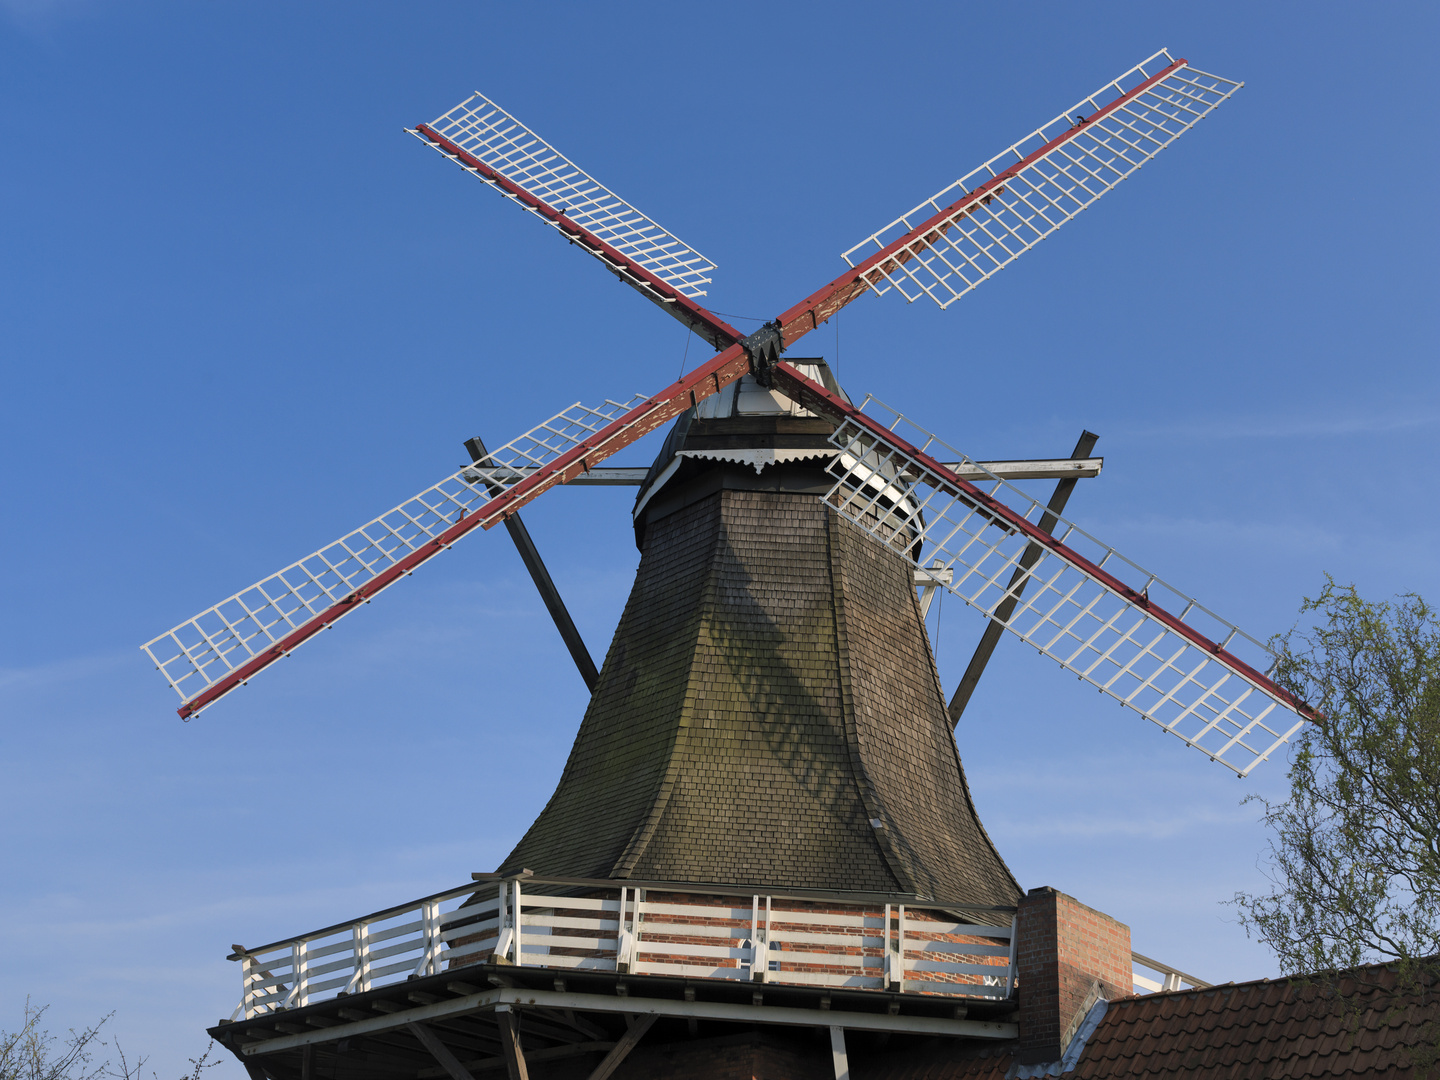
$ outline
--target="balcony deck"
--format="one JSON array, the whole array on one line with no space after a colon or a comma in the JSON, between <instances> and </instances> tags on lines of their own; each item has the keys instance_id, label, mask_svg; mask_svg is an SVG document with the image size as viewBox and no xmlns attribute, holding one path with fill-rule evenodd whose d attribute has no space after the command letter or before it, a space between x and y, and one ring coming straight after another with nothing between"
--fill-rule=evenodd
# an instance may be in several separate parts
<instances>
[{"instance_id":1,"label":"balcony deck","mask_svg":"<svg viewBox=\"0 0 1440 1080\"><path fill-rule=\"evenodd\" d=\"M680 1037L761 1025L827 1029L843 1055L845 1031L900 1038L1014 1039L1014 910L861 894L769 893L737 887L478 875L475 882L357 919L231 955L242 967L242 1002L211 1034L244 1061L254 1080L313 1080L319 1062L356 1080L389 1078L471 1080L484 1069L590 1054L619 1061L657 1021ZM1162 981L1135 974L1136 991L1205 984L1137 955Z\"/></svg>"}]
</instances>

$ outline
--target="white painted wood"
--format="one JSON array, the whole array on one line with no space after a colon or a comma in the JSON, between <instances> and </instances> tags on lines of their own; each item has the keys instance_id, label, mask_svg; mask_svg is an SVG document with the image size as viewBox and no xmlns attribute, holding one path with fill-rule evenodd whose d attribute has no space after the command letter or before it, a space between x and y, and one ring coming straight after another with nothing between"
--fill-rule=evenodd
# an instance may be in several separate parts
<instances>
[{"instance_id":1,"label":"white painted wood","mask_svg":"<svg viewBox=\"0 0 1440 1080\"><path fill-rule=\"evenodd\" d=\"M701 1001L693 1002L515 988L498 988L413 1008L399 1014L376 1017L310 1032L287 1035L243 1046L241 1053L249 1060L306 1045L340 1040L392 1029L408 1022L420 1022L492 1010L503 1006L717 1020L730 1023L817 1027L817 1010L808 1008ZM1019 1033L1014 1023L839 1010L832 1010L828 1017L850 1030L989 1039L1015 1039Z\"/></svg>"},{"instance_id":2,"label":"white painted wood","mask_svg":"<svg viewBox=\"0 0 1440 1080\"><path fill-rule=\"evenodd\" d=\"M501 1003L495 1008L499 1029L502 1052L505 1059L509 1080L528 1080L528 1070L520 1038L516 1013L508 1003Z\"/></svg>"},{"instance_id":3,"label":"white painted wood","mask_svg":"<svg viewBox=\"0 0 1440 1080\"><path fill-rule=\"evenodd\" d=\"M1098 476L1103 468L1103 457L1078 459L1035 459L944 463L964 478L972 480L984 479L988 476L997 476L1009 480L1087 478ZM647 467L602 467L593 468L568 482L566 486L641 486L649 471ZM532 467L521 467L503 472L502 479L518 481L536 470ZM735 384L731 383L718 395L713 395L701 403L702 416L706 405L734 392Z\"/></svg>"},{"instance_id":4,"label":"white painted wood","mask_svg":"<svg viewBox=\"0 0 1440 1080\"><path fill-rule=\"evenodd\" d=\"M830 1036L833 1065L836 1080L850 1080L850 1073L847 1054L844 1027L830 1026Z\"/></svg>"},{"instance_id":5,"label":"white painted wood","mask_svg":"<svg viewBox=\"0 0 1440 1080\"><path fill-rule=\"evenodd\" d=\"M512 963L558 969L617 970L799 985L938 987L937 993L994 996L970 984L935 982L926 974L983 975L1011 987L1013 928L917 918L906 905L857 903L847 897L815 898L831 909L779 907L773 897L755 892L743 908L721 893L698 893L696 902L647 903L641 889L618 885L611 896L569 897L527 893L518 879L494 883L494 903L472 904L473 885L248 952L238 949L233 958L242 961L242 998L235 1015L249 1017L344 992L351 993L415 975L428 975L484 960L489 953ZM945 933L985 939L972 944L935 940ZM793 968L820 964L838 971L806 973ZM1007 959L1003 966L976 963L988 957ZM587 956L556 955L557 951L583 950Z\"/></svg>"}]
</instances>

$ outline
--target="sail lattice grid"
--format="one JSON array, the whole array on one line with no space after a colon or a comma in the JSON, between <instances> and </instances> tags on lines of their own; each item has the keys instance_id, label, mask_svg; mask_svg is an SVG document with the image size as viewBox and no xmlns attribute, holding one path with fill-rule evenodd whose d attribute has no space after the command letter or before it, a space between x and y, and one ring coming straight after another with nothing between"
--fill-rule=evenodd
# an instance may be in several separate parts
<instances>
[{"instance_id":1,"label":"sail lattice grid","mask_svg":"<svg viewBox=\"0 0 1440 1080\"><path fill-rule=\"evenodd\" d=\"M935 217L933 225L885 259L867 280L878 294L894 288L911 301L927 295L943 309L1041 241L1123 181L1238 90L1242 83L1205 73L1173 60L1163 49L852 248L841 256L853 267Z\"/></svg>"},{"instance_id":2,"label":"sail lattice grid","mask_svg":"<svg viewBox=\"0 0 1440 1080\"><path fill-rule=\"evenodd\" d=\"M595 408L577 403L491 453L484 463L465 467L366 524L308 556L211 607L141 646L186 703L222 678L275 645L286 636L444 533L466 516L481 511L499 495L539 468L547 465L647 399L639 396L626 403L608 401Z\"/></svg>"},{"instance_id":3,"label":"sail lattice grid","mask_svg":"<svg viewBox=\"0 0 1440 1080\"><path fill-rule=\"evenodd\" d=\"M1274 657L1264 645L1045 507L998 476L974 487L1036 527L1047 517L1057 522L1052 533L1069 554L1045 547L906 451L849 418L836 431L831 440L841 451L828 468L838 478L825 499L844 517L906 557L920 571L990 617L1000 619L1002 602L1016 594L1010 583L1018 568L1024 592L1002 623L1017 636L1070 671L1243 776L1276 751L1306 722L1265 683ZM861 408L927 457L959 458L967 469L973 461L876 399L868 398ZM1186 630L1219 648L1203 647Z\"/></svg>"},{"instance_id":4,"label":"sail lattice grid","mask_svg":"<svg viewBox=\"0 0 1440 1080\"><path fill-rule=\"evenodd\" d=\"M428 126L520 188L534 196L688 297L701 297L716 265L603 185L488 98L477 92ZM542 215L537 215L556 228L560 226ZM434 148L450 157L439 145Z\"/></svg>"}]
</instances>

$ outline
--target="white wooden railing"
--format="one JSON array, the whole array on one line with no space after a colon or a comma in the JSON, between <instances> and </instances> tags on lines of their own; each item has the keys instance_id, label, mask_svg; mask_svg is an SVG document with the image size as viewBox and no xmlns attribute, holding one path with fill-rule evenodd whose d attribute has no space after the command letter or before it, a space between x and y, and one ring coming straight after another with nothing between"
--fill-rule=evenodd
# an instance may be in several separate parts
<instances>
[{"instance_id":1,"label":"white wooden railing","mask_svg":"<svg viewBox=\"0 0 1440 1080\"><path fill-rule=\"evenodd\" d=\"M464 886L318 931L250 950L237 948L231 958L243 962L243 997L232 1019L303 1006L314 1001L489 961L528 967L590 970L1005 999L1015 983L1014 925L987 925L963 920L946 911L839 896L786 896L686 888L683 892L597 882L591 886L521 877ZM554 895L561 888L584 895Z\"/></svg>"},{"instance_id":2,"label":"white wooden railing","mask_svg":"<svg viewBox=\"0 0 1440 1080\"><path fill-rule=\"evenodd\" d=\"M1134 988L1136 993L1148 993L1189 989L1205 989L1213 985L1150 958L1132 951L1132 958L1134 970L1132 974ZM1151 976L1159 975L1158 979Z\"/></svg>"}]
</instances>

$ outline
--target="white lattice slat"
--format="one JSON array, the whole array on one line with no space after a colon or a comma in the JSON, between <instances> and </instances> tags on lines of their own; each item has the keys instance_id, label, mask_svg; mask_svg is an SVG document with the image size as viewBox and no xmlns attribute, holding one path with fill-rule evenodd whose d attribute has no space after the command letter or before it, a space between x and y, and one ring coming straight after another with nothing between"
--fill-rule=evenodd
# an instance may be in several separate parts
<instances>
[{"instance_id":1,"label":"white lattice slat","mask_svg":"<svg viewBox=\"0 0 1440 1080\"><path fill-rule=\"evenodd\" d=\"M141 646L184 701L190 701L320 613L333 607L470 514L485 514L487 506L517 482L515 469L550 463L645 400L640 396L627 403L608 401L596 408L575 404L489 455L490 467L467 466L344 537L217 604Z\"/></svg>"},{"instance_id":2,"label":"white lattice slat","mask_svg":"<svg viewBox=\"0 0 1440 1080\"><path fill-rule=\"evenodd\" d=\"M539 912L522 916L522 926L547 926L557 930L564 928L614 933L619 918L615 917L605 920L553 915L547 912Z\"/></svg>"},{"instance_id":3,"label":"white lattice slat","mask_svg":"<svg viewBox=\"0 0 1440 1080\"><path fill-rule=\"evenodd\" d=\"M960 956L992 956L1009 957L1010 946L965 944L946 941L936 941L918 940L911 934L907 933L906 953L918 952Z\"/></svg>"},{"instance_id":4,"label":"white lattice slat","mask_svg":"<svg viewBox=\"0 0 1440 1080\"><path fill-rule=\"evenodd\" d=\"M648 955L662 955L676 957L689 957L745 960L749 958L751 950L745 946L705 945L690 943L643 940L639 944L639 952L642 957Z\"/></svg>"},{"instance_id":5,"label":"white lattice slat","mask_svg":"<svg viewBox=\"0 0 1440 1080\"><path fill-rule=\"evenodd\" d=\"M617 947L617 939L613 937L608 938L593 936L571 936L555 934L537 935L538 941L527 932L526 940L522 950L526 953L546 953L555 948L580 948L592 950L608 951L614 953Z\"/></svg>"},{"instance_id":6,"label":"white lattice slat","mask_svg":"<svg viewBox=\"0 0 1440 1080\"><path fill-rule=\"evenodd\" d=\"M895 249L866 280L882 295L893 287L911 301L927 295L943 309L1024 253L1123 181L1238 90L1244 84L1196 70L1161 50L843 254L843 258L854 267L922 225L926 229Z\"/></svg>"},{"instance_id":7,"label":"white lattice slat","mask_svg":"<svg viewBox=\"0 0 1440 1080\"><path fill-rule=\"evenodd\" d=\"M1267 647L1064 519L1057 519L1053 542L1019 526L1035 527L1047 516L1044 506L996 476L982 486L959 480L934 459L959 453L932 434L870 397L860 411L873 408L881 417L849 415L831 437L841 452L829 466L837 481L826 496L831 506L873 538L901 552L914 566L937 566L952 571L947 590L997 620L1001 603L1016 597L1009 584L1016 569L1023 569L1024 594L1001 622L1014 634L1086 681L1243 776L1272 754L1303 725L1299 705L1264 675L1274 661Z\"/></svg>"},{"instance_id":8,"label":"white lattice slat","mask_svg":"<svg viewBox=\"0 0 1440 1080\"><path fill-rule=\"evenodd\" d=\"M488 98L478 92L429 124L430 128L532 196L561 211L570 220L690 298L706 295L703 287L716 265L607 188ZM415 135L450 157L444 149L416 131ZM560 226L543 215L536 215L554 227Z\"/></svg>"},{"instance_id":9,"label":"white lattice slat","mask_svg":"<svg viewBox=\"0 0 1440 1080\"><path fill-rule=\"evenodd\" d=\"M829 941L825 938L818 937L816 931L786 931L774 929L773 922L767 940L771 942L804 942ZM884 947L885 938L875 936L855 936L851 934L844 934L842 943L870 949L879 949Z\"/></svg>"},{"instance_id":10,"label":"white lattice slat","mask_svg":"<svg viewBox=\"0 0 1440 1080\"><path fill-rule=\"evenodd\" d=\"M767 957L770 962L785 965L822 965L861 970L867 967L879 967L883 962L880 957L867 957L847 953L788 950L771 950Z\"/></svg>"},{"instance_id":11,"label":"white lattice slat","mask_svg":"<svg viewBox=\"0 0 1440 1080\"><path fill-rule=\"evenodd\" d=\"M937 935L965 935L974 937L993 938L1009 940L1013 934L1010 926L1000 927L979 925L960 922L933 922L912 919L908 925L908 932L912 934Z\"/></svg>"},{"instance_id":12,"label":"white lattice slat","mask_svg":"<svg viewBox=\"0 0 1440 1080\"><path fill-rule=\"evenodd\" d=\"M677 916L696 919L702 912L706 919L723 920L749 921L752 915L752 909L748 906L742 907L738 906L728 907L716 905L693 905L653 902L647 900L643 902L643 911L647 920L660 921L660 916Z\"/></svg>"},{"instance_id":13,"label":"white lattice slat","mask_svg":"<svg viewBox=\"0 0 1440 1080\"><path fill-rule=\"evenodd\" d=\"M658 920L652 920L648 917L640 924L647 941L654 935L679 937L688 936L702 936L736 938L744 938L750 935L750 927L737 927L711 926L695 923L666 922Z\"/></svg>"},{"instance_id":14,"label":"white lattice slat","mask_svg":"<svg viewBox=\"0 0 1440 1080\"><path fill-rule=\"evenodd\" d=\"M548 911L565 910L590 910L611 913L602 917L614 921L620 910L620 901L595 898L567 897L558 903L554 897L525 895L522 899L522 910L539 909Z\"/></svg>"}]
</instances>

